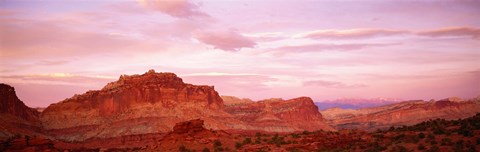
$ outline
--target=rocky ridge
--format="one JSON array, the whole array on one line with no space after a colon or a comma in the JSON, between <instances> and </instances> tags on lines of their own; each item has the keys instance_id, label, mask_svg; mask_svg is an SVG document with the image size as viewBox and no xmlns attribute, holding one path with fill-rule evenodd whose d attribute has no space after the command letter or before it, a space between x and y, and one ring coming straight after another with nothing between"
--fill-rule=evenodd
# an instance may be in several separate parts
<instances>
[{"instance_id":1,"label":"rocky ridge","mask_svg":"<svg viewBox=\"0 0 480 152\"><path fill-rule=\"evenodd\" d=\"M284 132L288 132L308 130L308 131L319 130L325 130L332 131L334 129L324 122L324 120L318 109L314 104L311 98L307 97L301 97L293 99L286 100L275 98L253 102L246 102L242 104L237 104L224 107L227 112L233 115L238 119L258 128L258 129L263 131Z\"/></svg>"},{"instance_id":2,"label":"rocky ridge","mask_svg":"<svg viewBox=\"0 0 480 152\"><path fill-rule=\"evenodd\" d=\"M358 110L349 109L333 108L321 111L327 120L328 123L338 129L360 129L372 131L378 129L384 129L393 126L413 125L414 124L431 119L437 119L437 118L450 120L471 117L480 111L480 99L477 98L469 100L465 100L455 97L453 97L437 101L423 101L421 100L409 101L377 107L357 109Z\"/></svg>"},{"instance_id":3,"label":"rocky ridge","mask_svg":"<svg viewBox=\"0 0 480 152\"><path fill-rule=\"evenodd\" d=\"M39 113L34 109L27 107L17 96L14 88L6 84L0 83L0 124L1 122L0 129L0 140L8 138L18 134L39 134L41 131L40 124L38 119Z\"/></svg>"},{"instance_id":4,"label":"rocky ridge","mask_svg":"<svg viewBox=\"0 0 480 152\"><path fill-rule=\"evenodd\" d=\"M206 127L214 129L229 129L234 128L236 124L242 125L242 122L234 119L227 113L223 111L223 102L212 86L199 86L183 83L182 79L171 73L157 73L152 70L141 75L121 76L119 80L108 84L102 90L88 91L87 93L69 98L56 104L52 104L43 111L40 118L44 128L50 133L61 139L68 140L83 140L94 137L101 138L114 137L122 135L144 134L171 131L171 128L178 122L194 119L202 118L206 123Z\"/></svg>"},{"instance_id":5,"label":"rocky ridge","mask_svg":"<svg viewBox=\"0 0 480 152\"><path fill-rule=\"evenodd\" d=\"M50 105L42 112L40 119L46 132L59 139L70 141L81 141L91 138L109 138L130 135L170 132L176 123L194 119L203 119L206 128L216 130L250 130L282 132L325 129L332 130L324 121L311 99L306 97L288 100L268 101L262 101L257 104L253 104L255 111L260 111L259 115L252 113L247 117L256 117L253 121L237 114L244 109L242 104L251 102L241 102L227 108L222 99L215 90L213 86L201 86L184 83L182 79L171 73L159 73L151 70L141 75L121 75L119 80L108 84L100 90L89 91L81 95L77 95L55 104Z\"/></svg>"}]
</instances>

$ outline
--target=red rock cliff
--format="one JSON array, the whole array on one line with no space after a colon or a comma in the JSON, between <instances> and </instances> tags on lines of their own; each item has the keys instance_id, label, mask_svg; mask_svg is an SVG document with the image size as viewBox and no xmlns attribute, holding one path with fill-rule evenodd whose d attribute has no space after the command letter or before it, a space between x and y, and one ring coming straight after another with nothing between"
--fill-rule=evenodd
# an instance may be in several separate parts
<instances>
[{"instance_id":1,"label":"red rock cliff","mask_svg":"<svg viewBox=\"0 0 480 152\"><path fill-rule=\"evenodd\" d=\"M432 119L437 119L437 118L450 120L470 117L480 112L480 98L473 99L465 101L459 98L449 98L437 101L409 101L398 103L377 107L365 108L354 110L351 109L347 110L337 108L320 111L325 114L328 123L338 129L359 129L368 130L385 129L394 126L411 125Z\"/></svg>"},{"instance_id":2,"label":"red rock cliff","mask_svg":"<svg viewBox=\"0 0 480 152\"><path fill-rule=\"evenodd\" d=\"M0 113L6 114L10 114L28 121L37 121L39 113L35 110L26 106L21 100L19 100L17 96L14 88L6 84L0 83Z\"/></svg>"},{"instance_id":3,"label":"red rock cliff","mask_svg":"<svg viewBox=\"0 0 480 152\"><path fill-rule=\"evenodd\" d=\"M318 130L335 130L325 123L323 118L314 104L311 98L307 97L301 97L289 100L277 99L271 99L229 106L226 107L226 111L241 120L255 127L260 130L278 132L285 132L309 130L309 131Z\"/></svg>"},{"instance_id":4,"label":"red rock cliff","mask_svg":"<svg viewBox=\"0 0 480 152\"><path fill-rule=\"evenodd\" d=\"M59 103L50 105L42 112L41 119L44 128L61 139L74 140L82 140L94 137L114 137L122 135L139 134L171 131L171 128L178 122L194 119L202 118L206 123L206 127L216 129L225 129L239 122L233 119L229 114L223 111L224 106L222 100L212 86L198 86L184 83L181 78L172 73L160 73L150 70L144 74L128 76L123 74L119 80L108 84L102 90L90 91L80 95L76 95ZM217 121L222 120L226 122Z\"/></svg>"}]
</instances>

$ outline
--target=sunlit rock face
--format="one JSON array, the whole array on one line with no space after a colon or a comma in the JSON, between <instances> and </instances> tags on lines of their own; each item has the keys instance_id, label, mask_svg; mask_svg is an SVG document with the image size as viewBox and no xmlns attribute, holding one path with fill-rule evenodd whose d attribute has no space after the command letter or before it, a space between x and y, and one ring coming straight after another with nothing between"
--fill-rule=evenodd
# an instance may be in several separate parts
<instances>
[{"instance_id":1,"label":"sunlit rock face","mask_svg":"<svg viewBox=\"0 0 480 152\"><path fill-rule=\"evenodd\" d=\"M286 100L275 98L254 102L246 102L234 104L226 107L226 111L239 119L260 130L274 132L287 132L309 130L334 130L333 128L326 124L322 116L313 102L309 97L300 97L295 99Z\"/></svg>"},{"instance_id":2,"label":"sunlit rock face","mask_svg":"<svg viewBox=\"0 0 480 152\"><path fill-rule=\"evenodd\" d=\"M237 124L242 125L238 121L234 119L227 113L223 111L224 106L222 100L212 86L200 86L183 83L182 79L171 73L157 73L152 70L141 75L121 76L119 80L108 84L102 90L90 91L81 95L77 95L55 104L53 104L46 108L41 115L41 121L45 129L50 133L60 138L71 140L82 140L93 137L113 137L122 135L139 134L171 131L175 123L193 119L202 118L206 123L206 127L214 129L228 129ZM218 119L224 121L219 123Z\"/></svg>"},{"instance_id":3,"label":"sunlit rock face","mask_svg":"<svg viewBox=\"0 0 480 152\"><path fill-rule=\"evenodd\" d=\"M157 73L152 70L140 75L122 75L119 80L108 84L100 90L89 91L81 95L77 95L55 104L50 105L42 113L40 118L45 132L57 138L65 140L83 140L91 138L103 138L152 133L163 133L171 131L176 123L196 119L203 119L205 128L216 130L249 130L279 132L285 132L309 130L334 130L327 125L310 98L304 97L288 100L267 100L256 102L250 101L238 102L226 106L221 98L212 86L201 86L184 83L181 78L172 73Z\"/></svg>"},{"instance_id":4,"label":"sunlit rock face","mask_svg":"<svg viewBox=\"0 0 480 152\"><path fill-rule=\"evenodd\" d=\"M358 110L334 108L321 111L324 115L328 123L338 129L358 129L369 130L384 129L393 126L411 125L432 119L445 119L450 120L470 117L480 112L480 102L479 98L465 100L455 97L434 101L423 101L419 100L415 101L409 101L393 104L378 107L358 109Z\"/></svg>"}]
</instances>

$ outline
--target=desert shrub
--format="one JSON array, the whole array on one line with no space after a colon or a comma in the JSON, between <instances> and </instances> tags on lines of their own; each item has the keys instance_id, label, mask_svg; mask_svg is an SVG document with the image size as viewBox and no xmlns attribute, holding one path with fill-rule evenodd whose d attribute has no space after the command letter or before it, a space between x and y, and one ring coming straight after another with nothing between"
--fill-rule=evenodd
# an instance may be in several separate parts
<instances>
[{"instance_id":1,"label":"desert shrub","mask_svg":"<svg viewBox=\"0 0 480 152\"><path fill-rule=\"evenodd\" d=\"M183 145L182 144L179 148L179 151L182 152L191 152L191 150L187 148Z\"/></svg>"},{"instance_id":2,"label":"desert shrub","mask_svg":"<svg viewBox=\"0 0 480 152\"><path fill-rule=\"evenodd\" d=\"M374 143L370 143L369 146L370 148L365 151L369 152L376 152L385 151L386 149L386 147L382 146L377 142L372 142Z\"/></svg>"},{"instance_id":3,"label":"desert shrub","mask_svg":"<svg viewBox=\"0 0 480 152\"><path fill-rule=\"evenodd\" d=\"M261 142L261 138L256 138L255 140L255 144L260 144Z\"/></svg>"},{"instance_id":4,"label":"desert shrub","mask_svg":"<svg viewBox=\"0 0 480 152\"><path fill-rule=\"evenodd\" d=\"M310 134L310 132L306 130L302 132L304 133L302 134L306 135Z\"/></svg>"},{"instance_id":5,"label":"desert shrub","mask_svg":"<svg viewBox=\"0 0 480 152\"><path fill-rule=\"evenodd\" d=\"M291 149L287 149L287 151L292 152L299 152L301 151L296 148L289 148Z\"/></svg>"},{"instance_id":6,"label":"desert shrub","mask_svg":"<svg viewBox=\"0 0 480 152\"><path fill-rule=\"evenodd\" d=\"M207 148L205 148L201 151L204 152L209 152L211 151Z\"/></svg>"},{"instance_id":7,"label":"desert shrub","mask_svg":"<svg viewBox=\"0 0 480 152\"><path fill-rule=\"evenodd\" d=\"M390 131L395 131L395 128L396 127L392 126L387 130Z\"/></svg>"},{"instance_id":8,"label":"desert shrub","mask_svg":"<svg viewBox=\"0 0 480 152\"><path fill-rule=\"evenodd\" d=\"M425 151L427 152L439 152L440 150L438 146L434 146L430 147L431 148Z\"/></svg>"},{"instance_id":9,"label":"desert shrub","mask_svg":"<svg viewBox=\"0 0 480 152\"><path fill-rule=\"evenodd\" d=\"M403 134L400 134L394 137L394 140L397 141L398 141L404 138L405 136L405 134L401 133Z\"/></svg>"},{"instance_id":10,"label":"desert shrub","mask_svg":"<svg viewBox=\"0 0 480 152\"><path fill-rule=\"evenodd\" d=\"M219 140L215 140L214 143L214 147L218 147L222 146L222 144Z\"/></svg>"},{"instance_id":11,"label":"desert shrub","mask_svg":"<svg viewBox=\"0 0 480 152\"><path fill-rule=\"evenodd\" d=\"M435 140L431 140L430 143L432 145L436 145L437 143L437 141Z\"/></svg>"},{"instance_id":12,"label":"desert shrub","mask_svg":"<svg viewBox=\"0 0 480 152\"><path fill-rule=\"evenodd\" d=\"M24 136L27 147L29 145L30 137L31 136L26 135Z\"/></svg>"},{"instance_id":13,"label":"desert shrub","mask_svg":"<svg viewBox=\"0 0 480 152\"><path fill-rule=\"evenodd\" d=\"M238 142L236 142L235 147L236 149L240 149L243 145L242 143Z\"/></svg>"},{"instance_id":14,"label":"desert shrub","mask_svg":"<svg viewBox=\"0 0 480 152\"><path fill-rule=\"evenodd\" d=\"M430 140L434 140L435 138L435 136L431 134L430 134L426 137Z\"/></svg>"},{"instance_id":15,"label":"desert shrub","mask_svg":"<svg viewBox=\"0 0 480 152\"><path fill-rule=\"evenodd\" d=\"M247 144L253 143L252 142L251 138L245 138L243 142L244 145Z\"/></svg>"},{"instance_id":16,"label":"desert shrub","mask_svg":"<svg viewBox=\"0 0 480 152\"><path fill-rule=\"evenodd\" d=\"M477 145L480 145L480 137L477 137L476 142Z\"/></svg>"},{"instance_id":17,"label":"desert shrub","mask_svg":"<svg viewBox=\"0 0 480 152\"><path fill-rule=\"evenodd\" d=\"M417 148L419 150L425 150L425 146L423 144L419 144Z\"/></svg>"},{"instance_id":18,"label":"desert shrub","mask_svg":"<svg viewBox=\"0 0 480 152\"><path fill-rule=\"evenodd\" d=\"M472 144L471 145L467 145L467 151L470 152L477 152L476 146Z\"/></svg>"},{"instance_id":19,"label":"desert shrub","mask_svg":"<svg viewBox=\"0 0 480 152\"><path fill-rule=\"evenodd\" d=\"M295 133L293 133L291 134L292 138L300 138L300 135Z\"/></svg>"},{"instance_id":20,"label":"desert shrub","mask_svg":"<svg viewBox=\"0 0 480 152\"><path fill-rule=\"evenodd\" d=\"M462 139L458 140L455 144L455 147L453 148L457 151L459 151L463 150L464 147L463 146L464 141Z\"/></svg>"},{"instance_id":21,"label":"desert shrub","mask_svg":"<svg viewBox=\"0 0 480 152\"><path fill-rule=\"evenodd\" d=\"M391 150L393 151L396 152L407 152L408 151L407 148L406 148L403 146L399 145L395 147Z\"/></svg>"},{"instance_id":22,"label":"desert shrub","mask_svg":"<svg viewBox=\"0 0 480 152\"><path fill-rule=\"evenodd\" d=\"M452 142L450 138L443 138L441 141L441 145L444 146L453 144L452 143Z\"/></svg>"},{"instance_id":23,"label":"desert shrub","mask_svg":"<svg viewBox=\"0 0 480 152\"><path fill-rule=\"evenodd\" d=\"M222 144L219 140L215 140L214 143L213 147L215 152L222 151L224 151L224 147L223 149Z\"/></svg>"},{"instance_id":24,"label":"desert shrub","mask_svg":"<svg viewBox=\"0 0 480 152\"><path fill-rule=\"evenodd\" d=\"M419 135L418 133L418 137L421 139L425 138L425 134L424 133L420 133Z\"/></svg>"}]
</instances>

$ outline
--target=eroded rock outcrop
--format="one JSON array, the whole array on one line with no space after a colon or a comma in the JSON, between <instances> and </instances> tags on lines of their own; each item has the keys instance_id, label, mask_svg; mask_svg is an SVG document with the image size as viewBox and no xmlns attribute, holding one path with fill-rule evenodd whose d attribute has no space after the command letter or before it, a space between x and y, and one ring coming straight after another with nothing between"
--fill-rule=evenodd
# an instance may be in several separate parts
<instances>
[{"instance_id":1,"label":"eroded rock outcrop","mask_svg":"<svg viewBox=\"0 0 480 152\"><path fill-rule=\"evenodd\" d=\"M77 95L55 104L50 105L42 113L40 119L47 133L59 139L70 141L81 141L91 138L110 138L128 135L132 135L170 132L176 123L196 119L203 119L205 128L216 130L256 130L263 131L284 132L310 130L333 130L325 122L310 98L305 97L288 100L272 99L258 102L248 101L248 99L240 99L244 101L225 105L222 99L215 90L213 86L201 86L184 83L181 78L172 73L157 73L152 70L140 75L122 75L119 80L108 84L100 90L89 91L81 95Z\"/></svg>"},{"instance_id":2,"label":"eroded rock outcrop","mask_svg":"<svg viewBox=\"0 0 480 152\"><path fill-rule=\"evenodd\" d=\"M76 95L73 97L49 106L42 112L41 119L44 128L50 133L58 138L66 140L82 140L94 137L103 138L124 135L141 134L163 132L171 131L175 123L188 120L202 118L206 123L206 128L217 129L225 129L234 128L238 123L241 127L242 123L234 118L223 110L224 105L222 100L212 86L200 86L184 83L181 78L172 73L157 73L152 70L140 75L131 75L133 76L122 75L119 80L108 84L102 90L90 91L81 95Z\"/></svg>"},{"instance_id":3,"label":"eroded rock outcrop","mask_svg":"<svg viewBox=\"0 0 480 152\"><path fill-rule=\"evenodd\" d=\"M476 99L473 99L465 101L456 97L444 99L437 101L423 101L419 100L415 101L409 101L393 104L378 107L358 109L358 110L334 108L321 111L324 115L330 125L331 125L338 129L358 129L369 130L384 129L392 126L411 125L431 119L437 119L437 118L450 120L471 117L480 111L480 100Z\"/></svg>"},{"instance_id":4,"label":"eroded rock outcrop","mask_svg":"<svg viewBox=\"0 0 480 152\"><path fill-rule=\"evenodd\" d=\"M183 122L176 123L174 127L173 128L173 132L176 133L180 134L185 133L193 132L197 132L205 130L204 125L204 121L200 119L194 119L196 120L192 120Z\"/></svg>"},{"instance_id":5,"label":"eroded rock outcrop","mask_svg":"<svg viewBox=\"0 0 480 152\"><path fill-rule=\"evenodd\" d=\"M1 122L0 131L0 140L5 138L9 138L13 136L21 134L22 135L38 135L41 130L39 120L38 121L39 112L25 105L17 96L14 88L6 84L0 83L0 124Z\"/></svg>"},{"instance_id":6,"label":"eroded rock outcrop","mask_svg":"<svg viewBox=\"0 0 480 152\"><path fill-rule=\"evenodd\" d=\"M309 130L309 131L318 130L326 130L330 131L334 129L324 122L324 120L318 109L314 104L311 98L307 97L300 97L294 99L286 100L275 98L255 102L226 106L226 111L234 116L250 125L254 126L257 129L265 131L282 132L287 132Z\"/></svg>"},{"instance_id":7,"label":"eroded rock outcrop","mask_svg":"<svg viewBox=\"0 0 480 152\"><path fill-rule=\"evenodd\" d=\"M5 114L10 114L28 121L37 121L38 119L39 112L31 108L26 106L17 96L14 88L6 84L0 83L0 113Z\"/></svg>"}]
</instances>

